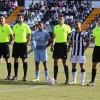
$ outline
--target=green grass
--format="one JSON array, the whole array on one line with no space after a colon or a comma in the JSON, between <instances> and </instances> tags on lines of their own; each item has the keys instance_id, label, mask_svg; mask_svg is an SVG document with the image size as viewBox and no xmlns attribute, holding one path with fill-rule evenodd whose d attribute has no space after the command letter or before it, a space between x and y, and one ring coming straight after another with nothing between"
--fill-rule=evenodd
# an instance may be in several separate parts
<instances>
[{"instance_id":1,"label":"green grass","mask_svg":"<svg viewBox=\"0 0 100 100\"><path fill-rule=\"evenodd\" d=\"M97 75L96 77L95 86L91 87L86 86L86 84L90 81L91 75L91 68L92 62L91 64L92 54L93 48L88 48L86 51L85 56L86 54L87 63L85 64L86 68L86 77L85 86L81 86L80 83L80 68L78 64L77 67L78 72L77 76L77 80L79 82L75 85L67 85L63 84L65 81L65 77L63 67L60 59L59 62L59 67L58 80L59 84L55 85L46 85L46 83L44 83L45 78L44 74L44 70L42 62L40 65L41 72L40 75L40 80L42 80L38 83L33 83L32 81L35 77L34 55L32 51L31 55L30 53L27 60L28 62L28 76L27 74L28 81L26 82L22 82L23 73L23 69L21 59L19 59L20 63L19 64L19 70L18 77L19 75L19 80L15 82L13 81L7 81L3 80L7 77L6 63L4 62L0 62L0 100L99 100L100 96L99 94L100 88L100 74L99 69L100 71L99 63L98 66ZM50 71L49 76L52 77L53 77L53 65L52 52L50 52L50 48L48 48L48 53L49 59L48 61L49 73ZM69 61L70 57L70 53L69 52L68 61L69 68L70 76L69 74L70 81L72 80L71 65L71 64ZM12 76L14 75L13 62L13 58L11 58L12 66ZM12 50L12 46L10 46L11 51ZM30 46L28 46L28 49L30 49Z\"/></svg>"}]
</instances>

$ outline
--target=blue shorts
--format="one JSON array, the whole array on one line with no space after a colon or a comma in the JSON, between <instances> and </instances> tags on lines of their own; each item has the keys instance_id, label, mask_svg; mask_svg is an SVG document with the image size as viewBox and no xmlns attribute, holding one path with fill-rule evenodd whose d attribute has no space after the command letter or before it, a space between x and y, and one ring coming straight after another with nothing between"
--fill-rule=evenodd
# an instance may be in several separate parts
<instances>
[{"instance_id":1,"label":"blue shorts","mask_svg":"<svg viewBox=\"0 0 100 100\"><path fill-rule=\"evenodd\" d=\"M47 54L47 53L46 49L36 49L35 48L34 53L35 58L34 58L36 62L41 62L39 61L43 62L47 62L47 57L48 59Z\"/></svg>"},{"instance_id":2,"label":"blue shorts","mask_svg":"<svg viewBox=\"0 0 100 100\"><path fill-rule=\"evenodd\" d=\"M35 41L30 41L31 48L33 51L36 47L36 45Z\"/></svg>"}]
</instances>

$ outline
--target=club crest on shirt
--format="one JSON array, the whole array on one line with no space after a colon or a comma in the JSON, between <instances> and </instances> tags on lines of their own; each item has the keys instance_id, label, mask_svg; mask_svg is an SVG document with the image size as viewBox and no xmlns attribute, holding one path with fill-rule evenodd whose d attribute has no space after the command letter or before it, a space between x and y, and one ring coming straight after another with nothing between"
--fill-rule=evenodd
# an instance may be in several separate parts
<instances>
[{"instance_id":1,"label":"club crest on shirt","mask_svg":"<svg viewBox=\"0 0 100 100\"><path fill-rule=\"evenodd\" d=\"M3 33L6 33L4 32L6 31L2 30Z\"/></svg>"}]
</instances>

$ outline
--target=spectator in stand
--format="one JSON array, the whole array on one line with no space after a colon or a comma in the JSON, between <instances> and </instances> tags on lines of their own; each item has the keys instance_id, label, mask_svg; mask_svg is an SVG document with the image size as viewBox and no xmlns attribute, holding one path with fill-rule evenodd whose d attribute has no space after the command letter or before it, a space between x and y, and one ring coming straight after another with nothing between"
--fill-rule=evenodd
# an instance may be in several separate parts
<instances>
[{"instance_id":1,"label":"spectator in stand","mask_svg":"<svg viewBox=\"0 0 100 100\"><path fill-rule=\"evenodd\" d=\"M62 2L59 0L58 0L57 5L59 8L61 6Z\"/></svg>"},{"instance_id":2,"label":"spectator in stand","mask_svg":"<svg viewBox=\"0 0 100 100\"><path fill-rule=\"evenodd\" d=\"M54 6L53 2L54 1L50 0L49 7L50 8Z\"/></svg>"},{"instance_id":3,"label":"spectator in stand","mask_svg":"<svg viewBox=\"0 0 100 100\"><path fill-rule=\"evenodd\" d=\"M67 7L67 3L66 0L65 0L62 5L64 6L62 7Z\"/></svg>"},{"instance_id":4,"label":"spectator in stand","mask_svg":"<svg viewBox=\"0 0 100 100\"><path fill-rule=\"evenodd\" d=\"M82 0L75 0L75 3L77 3L81 4Z\"/></svg>"},{"instance_id":5,"label":"spectator in stand","mask_svg":"<svg viewBox=\"0 0 100 100\"><path fill-rule=\"evenodd\" d=\"M24 19L25 19L27 22L29 18L30 19L32 15L31 14L31 13L27 8Z\"/></svg>"},{"instance_id":6,"label":"spectator in stand","mask_svg":"<svg viewBox=\"0 0 100 100\"><path fill-rule=\"evenodd\" d=\"M79 19L85 19L84 12L82 12L81 14L80 12Z\"/></svg>"},{"instance_id":7,"label":"spectator in stand","mask_svg":"<svg viewBox=\"0 0 100 100\"><path fill-rule=\"evenodd\" d=\"M14 4L15 7L18 7L18 2L19 1L15 0L13 4Z\"/></svg>"},{"instance_id":8,"label":"spectator in stand","mask_svg":"<svg viewBox=\"0 0 100 100\"><path fill-rule=\"evenodd\" d=\"M37 2L34 6L34 10L40 10L40 8Z\"/></svg>"},{"instance_id":9,"label":"spectator in stand","mask_svg":"<svg viewBox=\"0 0 100 100\"><path fill-rule=\"evenodd\" d=\"M55 12L56 11L60 8L56 5L55 7L54 7Z\"/></svg>"},{"instance_id":10,"label":"spectator in stand","mask_svg":"<svg viewBox=\"0 0 100 100\"><path fill-rule=\"evenodd\" d=\"M43 0L44 4L44 6L47 6L47 0Z\"/></svg>"},{"instance_id":11,"label":"spectator in stand","mask_svg":"<svg viewBox=\"0 0 100 100\"><path fill-rule=\"evenodd\" d=\"M30 7L34 7L34 0L32 0L32 4L31 2Z\"/></svg>"},{"instance_id":12,"label":"spectator in stand","mask_svg":"<svg viewBox=\"0 0 100 100\"><path fill-rule=\"evenodd\" d=\"M53 18L52 24L55 25L59 24L57 23L59 22L55 19L57 18Z\"/></svg>"},{"instance_id":13,"label":"spectator in stand","mask_svg":"<svg viewBox=\"0 0 100 100\"><path fill-rule=\"evenodd\" d=\"M0 11L4 11L4 5L2 0L0 0Z\"/></svg>"},{"instance_id":14,"label":"spectator in stand","mask_svg":"<svg viewBox=\"0 0 100 100\"><path fill-rule=\"evenodd\" d=\"M58 13L57 10L54 14L54 18L58 18Z\"/></svg>"},{"instance_id":15,"label":"spectator in stand","mask_svg":"<svg viewBox=\"0 0 100 100\"><path fill-rule=\"evenodd\" d=\"M74 6L73 2L70 2L69 7L71 10Z\"/></svg>"},{"instance_id":16,"label":"spectator in stand","mask_svg":"<svg viewBox=\"0 0 100 100\"><path fill-rule=\"evenodd\" d=\"M45 13L46 18L50 18L51 16L52 11L48 8L47 7L46 15Z\"/></svg>"},{"instance_id":17,"label":"spectator in stand","mask_svg":"<svg viewBox=\"0 0 100 100\"><path fill-rule=\"evenodd\" d=\"M84 5L85 4L81 4L79 8L79 11L82 12L85 10Z\"/></svg>"},{"instance_id":18,"label":"spectator in stand","mask_svg":"<svg viewBox=\"0 0 100 100\"><path fill-rule=\"evenodd\" d=\"M9 8L10 7L11 9L12 5L11 7L11 2L12 1L8 0L7 4Z\"/></svg>"},{"instance_id":19,"label":"spectator in stand","mask_svg":"<svg viewBox=\"0 0 100 100\"><path fill-rule=\"evenodd\" d=\"M12 3L16 0L8 0Z\"/></svg>"},{"instance_id":20,"label":"spectator in stand","mask_svg":"<svg viewBox=\"0 0 100 100\"><path fill-rule=\"evenodd\" d=\"M92 26L91 21L88 25L88 29L91 31L92 30Z\"/></svg>"},{"instance_id":21,"label":"spectator in stand","mask_svg":"<svg viewBox=\"0 0 100 100\"><path fill-rule=\"evenodd\" d=\"M53 5L54 7L57 6L57 1L55 1L57 0L53 1Z\"/></svg>"},{"instance_id":22,"label":"spectator in stand","mask_svg":"<svg viewBox=\"0 0 100 100\"><path fill-rule=\"evenodd\" d=\"M41 0L40 1L38 4L40 7L41 8L44 4L45 3Z\"/></svg>"},{"instance_id":23,"label":"spectator in stand","mask_svg":"<svg viewBox=\"0 0 100 100\"><path fill-rule=\"evenodd\" d=\"M8 2L5 2L4 9L5 11L9 11L10 9L10 8L7 3Z\"/></svg>"}]
</instances>

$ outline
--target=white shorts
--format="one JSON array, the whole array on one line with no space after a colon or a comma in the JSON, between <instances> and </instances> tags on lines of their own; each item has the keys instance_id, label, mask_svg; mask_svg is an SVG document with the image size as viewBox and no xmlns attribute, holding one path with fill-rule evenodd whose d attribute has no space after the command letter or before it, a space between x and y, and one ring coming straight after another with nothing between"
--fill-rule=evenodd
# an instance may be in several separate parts
<instances>
[{"instance_id":1,"label":"white shorts","mask_svg":"<svg viewBox=\"0 0 100 100\"><path fill-rule=\"evenodd\" d=\"M72 55L70 59L70 62L73 63L86 63L86 59L85 56L78 56Z\"/></svg>"}]
</instances>

